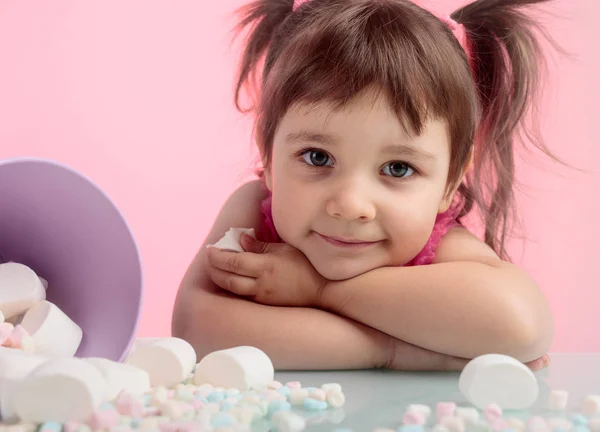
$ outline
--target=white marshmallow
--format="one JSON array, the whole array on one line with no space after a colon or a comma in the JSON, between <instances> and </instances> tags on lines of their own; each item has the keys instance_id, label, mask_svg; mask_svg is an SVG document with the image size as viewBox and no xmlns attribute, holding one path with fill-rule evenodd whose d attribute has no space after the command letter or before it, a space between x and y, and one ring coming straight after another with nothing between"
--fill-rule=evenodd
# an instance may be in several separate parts
<instances>
[{"instance_id":1,"label":"white marshmallow","mask_svg":"<svg viewBox=\"0 0 600 432\"><path fill-rule=\"evenodd\" d=\"M264 352L257 348L248 346L241 346L213 352L204 357L198 364L194 376L194 381L196 385L207 383L228 388L237 388L241 390L247 390L256 385L267 385L274 380L274 367L269 357Z\"/></svg>"},{"instance_id":2,"label":"white marshmallow","mask_svg":"<svg viewBox=\"0 0 600 432\"><path fill-rule=\"evenodd\" d=\"M70 357L62 357L52 359L44 363L28 375L16 389L13 401L15 411L21 420L39 423L47 421L65 422L70 421L86 421L96 408L105 402L107 382L102 374L95 366L81 359Z\"/></svg>"},{"instance_id":3,"label":"white marshmallow","mask_svg":"<svg viewBox=\"0 0 600 432\"><path fill-rule=\"evenodd\" d=\"M5 321L5 317L1 310L0 311L0 323L6 322Z\"/></svg>"},{"instance_id":4,"label":"white marshmallow","mask_svg":"<svg viewBox=\"0 0 600 432\"><path fill-rule=\"evenodd\" d=\"M293 412L289 411L278 411L273 415L272 420L273 425L281 432L298 432L303 431L306 427L306 420L301 416Z\"/></svg>"},{"instance_id":5,"label":"white marshmallow","mask_svg":"<svg viewBox=\"0 0 600 432\"><path fill-rule=\"evenodd\" d=\"M244 250L240 243L242 234L245 233L255 237L255 233L254 229L234 228L230 228L226 233L218 242L212 245L207 245L207 247L214 247L219 249L232 251L239 252L244 252Z\"/></svg>"},{"instance_id":6,"label":"white marshmallow","mask_svg":"<svg viewBox=\"0 0 600 432\"><path fill-rule=\"evenodd\" d=\"M457 407L455 410L455 416L462 419L466 425L471 425L476 424L480 417L479 411L473 407Z\"/></svg>"},{"instance_id":7,"label":"white marshmallow","mask_svg":"<svg viewBox=\"0 0 600 432\"><path fill-rule=\"evenodd\" d=\"M39 277L41 283L45 290L49 289L48 288L48 284L47 280L41 277Z\"/></svg>"},{"instance_id":8,"label":"white marshmallow","mask_svg":"<svg viewBox=\"0 0 600 432\"><path fill-rule=\"evenodd\" d=\"M13 421L17 420L13 402L14 395L14 391L24 378L41 365L50 359L49 358L37 355L27 354L20 350L11 348L0 347L0 418L4 421Z\"/></svg>"},{"instance_id":9,"label":"white marshmallow","mask_svg":"<svg viewBox=\"0 0 600 432\"><path fill-rule=\"evenodd\" d=\"M140 340L132 350L127 358L126 363L141 369L147 372L150 378L150 384L152 387L161 385L167 387L172 387L182 382L193 370L196 363L196 354L192 346L185 340L178 338L171 337L149 340Z\"/></svg>"},{"instance_id":10,"label":"white marshmallow","mask_svg":"<svg viewBox=\"0 0 600 432\"><path fill-rule=\"evenodd\" d=\"M44 300L35 305L26 312L21 323L24 329L30 334L34 341L36 349L36 353L45 355L70 357L75 355L81 343L83 335L80 327L55 305L48 301Z\"/></svg>"},{"instance_id":11,"label":"white marshmallow","mask_svg":"<svg viewBox=\"0 0 600 432\"><path fill-rule=\"evenodd\" d=\"M113 401L122 390L133 395L140 396L150 389L150 379L149 375L146 371L128 364L113 361L103 358L85 358L84 360L90 363L100 370L107 382L107 389L106 400Z\"/></svg>"},{"instance_id":12,"label":"white marshmallow","mask_svg":"<svg viewBox=\"0 0 600 432\"><path fill-rule=\"evenodd\" d=\"M483 409L491 403L495 403L505 410L529 408L538 397L539 389L536 378L532 371L522 363L512 357L498 354L490 354L477 357L467 364L460 375L459 384L459 389L469 402L478 408Z\"/></svg>"},{"instance_id":13,"label":"white marshmallow","mask_svg":"<svg viewBox=\"0 0 600 432\"><path fill-rule=\"evenodd\" d=\"M555 410L565 410L568 400L568 392L561 390L553 390L549 397L548 404L548 408Z\"/></svg>"},{"instance_id":14,"label":"white marshmallow","mask_svg":"<svg viewBox=\"0 0 600 432\"><path fill-rule=\"evenodd\" d=\"M426 419L430 416L432 411L430 407L428 405L420 404L409 404L406 410L408 412L418 413L423 414Z\"/></svg>"},{"instance_id":15,"label":"white marshmallow","mask_svg":"<svg viewBox=\"0 0 600 432\"><path fill-rule=\"evenodd\" d=\"M6 320L23 313L37 303L46 298L46 292L37 274L30 268L22 264L11 262L0 264L0 309Z\"/></svg>"}]
</instances>

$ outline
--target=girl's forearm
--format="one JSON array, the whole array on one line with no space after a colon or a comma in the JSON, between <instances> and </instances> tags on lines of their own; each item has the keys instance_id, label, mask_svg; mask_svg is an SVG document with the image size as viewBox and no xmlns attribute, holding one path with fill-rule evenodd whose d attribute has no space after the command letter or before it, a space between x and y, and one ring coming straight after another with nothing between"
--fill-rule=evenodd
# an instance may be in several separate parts
<instances>
[{"instance_id":1,"label":"girl's forearm","mask_svg":"<svg viewBox=\"0 0 600 432\"><path fill-rule=\"evenodd\" d=\"M332 282L323 290L319 307L358 321L384 332L393 337L433 351L463 358L472 358L490 352L507 354L526 362L539 358L548 351L552 338L552 320L550 311L543 297L533 282L521 270L503 262L493 265L465 261L410 267L390 267L377 269L346 281Z\"/></svg>"},{"instance_id":2,"label":"girl's forearm","mask_svg":"<svg viewBox=\"0 0 600 432\"><path fill-rule=\"evenodd\" d=\"M199 359L213 351L243 345L255 346L267 352L277 370L356 369L387 367L394 346L391 337L370 327L322 310L306 308L290 308L261 305L229 294L216 287L182 286L178 294L174 311L172 333L190 342L195 349Z\"/></svg>"}]
</instances>

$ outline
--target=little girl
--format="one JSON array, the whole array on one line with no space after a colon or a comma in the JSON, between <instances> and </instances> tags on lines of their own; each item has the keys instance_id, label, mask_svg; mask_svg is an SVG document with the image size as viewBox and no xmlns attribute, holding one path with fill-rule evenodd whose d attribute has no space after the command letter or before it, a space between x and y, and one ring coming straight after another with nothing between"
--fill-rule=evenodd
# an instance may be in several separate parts
<instances>
[{"instance_id":1,"label":"little girl","mask_svg":"<svg viewBox=\"0 0 600 432\"><path fill-rule=\"evenodd\" d=\"M477 0L446 17L406 0L257 0L243 8L240 29L251 26L236 90L237 108L243 87L256 90L256 141L263 161L259 179L240 187L226 202L203 246L217 242L230 227L254 228L257 238L243 236L241 253L202 247L182 281L173 313L173 334L191 342L200 357L212 351L239 345L253 345L267 352L277 369L348 369L381 367L410 370L460 370L470 359L489 352L510 355L536 369L547 366L554 321L545 298L531 277L510 262L505 249L513 201L514 147L540 81L538 72L542 60L533 22L525 7L545 0ZM465 227L464 217L477 210L485 226L484 242Z\"/></svg>"}]
</instances>

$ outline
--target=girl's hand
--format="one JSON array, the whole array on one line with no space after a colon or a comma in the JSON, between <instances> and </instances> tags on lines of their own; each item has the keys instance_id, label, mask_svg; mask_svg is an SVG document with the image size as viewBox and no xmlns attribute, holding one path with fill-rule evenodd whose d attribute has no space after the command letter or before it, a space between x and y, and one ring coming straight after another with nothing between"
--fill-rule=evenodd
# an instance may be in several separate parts
<instances>
[{"instance_id":1,"label":"girl's hand","mask_svg":"<svg viewBox=\"0 0 600 432\"><path fill-rule=\"evenodd\" d=\"M321 293L328 281L317 272L302 252L287 244L279 243L265 243L245 234L241 238L242 246L246 252L232 252L211 248L207 251L209 275L213 282L220 287L234 294L248 298L262 304L278 306L313 307L318 306Z\"/></svg>"}]
</instances>

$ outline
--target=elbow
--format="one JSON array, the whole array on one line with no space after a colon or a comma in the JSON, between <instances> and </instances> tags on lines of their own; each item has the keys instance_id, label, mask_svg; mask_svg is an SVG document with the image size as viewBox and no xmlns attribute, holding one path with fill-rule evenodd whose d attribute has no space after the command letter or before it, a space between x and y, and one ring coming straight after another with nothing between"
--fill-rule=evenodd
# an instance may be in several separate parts
<instances>
[{"instance_id":1,"label":"elbow","mask_svg":"<svg viewBox=\"0 0 600 432\"><path fill-rule=\"evenodd\" d=\"M516 299L511 302L511 312L508 316L512 316L512 323L508 325L510 327L508 344L515 358L525 363L538 359L548 353L551 347L554 336L554 320L549 305L535 283L529 280L529 288L520 292Z\"/></svg>"}]
</instances>

